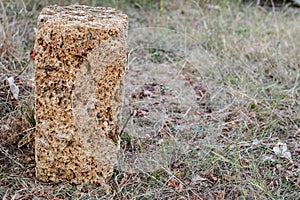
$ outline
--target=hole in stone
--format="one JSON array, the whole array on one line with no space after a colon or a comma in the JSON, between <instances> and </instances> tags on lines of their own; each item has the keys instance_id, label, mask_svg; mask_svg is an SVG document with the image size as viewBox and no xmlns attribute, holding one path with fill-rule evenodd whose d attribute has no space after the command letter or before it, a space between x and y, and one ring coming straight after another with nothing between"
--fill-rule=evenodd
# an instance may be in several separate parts
<instances>
[{"instance_id":1,"label":"hole in stone","mask_svg":"<svg viewBox=\"0 0 300 200\"><path fill-rule=\"evenodd\" d=\"M60 99L59 97L58 104L59 105L61 105L62 101L62 96Z\"/></svg>"},{"instance_id":2,"label":"hole in stone","mask_svg":"<svg viewBox=\"0 0 300 200\"><path fill-rule=\"evenodd\" d=\"M103 177L103 176L102 172L97 172L97 174L99 177Z\"/></svg>"}]
</instances>

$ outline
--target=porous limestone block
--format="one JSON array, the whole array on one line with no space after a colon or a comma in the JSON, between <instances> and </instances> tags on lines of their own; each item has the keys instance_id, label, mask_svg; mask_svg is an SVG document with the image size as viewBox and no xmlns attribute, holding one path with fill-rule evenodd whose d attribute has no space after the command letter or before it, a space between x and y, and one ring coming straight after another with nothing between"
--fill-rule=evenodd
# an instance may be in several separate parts
<instances>
[{"instance_id":1,"label":"porous limestone block","mask_svg":"<svg viewBox=\"0 0 300 200\"><path fill-rule=\"evenodd\" d=\"M66 7L50 6L43 9L38 18L38 30L35 45L35 113L36 125L35 144L36 176L42 181L65 181L75 183L100 183L112 175L113 169L117 161L119 146L118 132L121 125L121 107L123 95L123 78L126 62L126 43L128 22L127 16L111 8L93 7L75 5Z\"/></svg>"}]
</instances>

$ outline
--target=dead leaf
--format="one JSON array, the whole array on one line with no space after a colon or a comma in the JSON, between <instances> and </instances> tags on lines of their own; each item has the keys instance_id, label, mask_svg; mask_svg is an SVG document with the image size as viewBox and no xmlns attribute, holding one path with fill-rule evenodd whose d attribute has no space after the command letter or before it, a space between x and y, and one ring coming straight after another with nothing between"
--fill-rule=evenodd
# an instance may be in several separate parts
<instances>
[{"instance_id":1,"label":"dead leaf","mask_svg":"<svg viewBox=\"0 0 300 200\"><path fill-rule=\"evenodd\" d=\"M292 159L291 154L288 150L287 145L286 143L278 142L273 148L273 150L275 154L280 156L281 157L289 159Z\"/></svg>"},{"instance_id":2,"label":"dead leaf","mask_svg":"<svg viewBox=\"0 0 300 200\"><path fill-rule=\"evenodd\" d=\"M184 188L182 184L180 182L178 186L177 184L177 187L174 189L179 193L181 193L182 192Z\"/></svg>"},{"instance_id":3,"label":"dead leaf","mask_svg":"<svg viewBox=\"0 0 300 200\"><path fill-rule=\"evenodd\" d=\"M8 83L10 87L10 91L12 92L14 99L18 100L19 93L19 89L17 85L16 85L14 81L14 77L11 77L7 78Z\"/></svg>"},{"instance_id":4,"label":"dead leaf","mask_svg":"<svg viewBox=\"0 0 300 200\"><path fill-rule=\"evenodd\" d=\"M260 144L262 142L260 141L259 140L255 138L252 143L253 146L256 146Z\"/></svg>"},{"instance_id":5,"label":"dead leaf","mask_svg":"<svg viewBox=\"0 0 300 200\"><path fill-rule=\"evenodd\" d=\"M168 184L168 187L176 188L178 186L176 186L178 182L176 181L172 178L173 179L169 180L167 186Z\"/></svg>"},{"instance_id":6,"label":"dead leaf","mask_svg":"<svg viewBox=\"0 0 300 200\"><path fill-rule=\"evenodd\" d=\"M266 154L268 155L265 155L263 160L265 161L269 161L273 162L276 160L272 157L274 156L272 155Z\"/></svg>"},{"instance_id":7,"label":"dead leaf","mask_svg":"<svg viewBox=\"0 0 300 200\"><path fill-rule=\"evenodd\" d=\"M183 171L180 170L174 174L176 175L174 176L179 177L183 175Z\"/></svg>"},{"instance_id":8,"label":"dead leaf","mask_svg":"<svg viewBox=\"0 0 300 200\"><path fill-rule=\"evenodd\" d=\"M31 60L35 60L35 51L36 50L32 49L30 51L30 58Z\"/></svg>"},{"instance_id":9,"label":"dead leaf","mask_svg":"<svg viewBox=\"0 0 300 200\"><path fill-rule=\"evenodd\" d=\"M207 178L204 178L198 175L194 175L191 180L192 183L196 185L197 184L198 184L207 180Z\"/></svg>"}]
</instances>

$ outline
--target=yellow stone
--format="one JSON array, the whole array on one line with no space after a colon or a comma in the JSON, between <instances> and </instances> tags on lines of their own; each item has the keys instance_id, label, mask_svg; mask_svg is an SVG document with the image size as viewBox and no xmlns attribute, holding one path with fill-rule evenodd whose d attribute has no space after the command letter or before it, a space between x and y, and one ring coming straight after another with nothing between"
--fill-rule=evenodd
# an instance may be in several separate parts
<instances>
[{"instance_id":1,"label":"yellow stone","mask_svg":"<svg viewBox=\"0 0 300 200\"><path fill-rule=\"evenodd\" d=\"M45 181L59 181L77 183L100 183L111 176L118 159L119 143L118 133L121 125L121 108L124 86L124 74L126 62L126 43L128 22L127 16L112 8L92 7L75 5L66 7L52 6L44 8L38 17L38 30L35 45L35 111L36 127L35 142L36 174L39 179Z\"/></svg>"}]
</instances>

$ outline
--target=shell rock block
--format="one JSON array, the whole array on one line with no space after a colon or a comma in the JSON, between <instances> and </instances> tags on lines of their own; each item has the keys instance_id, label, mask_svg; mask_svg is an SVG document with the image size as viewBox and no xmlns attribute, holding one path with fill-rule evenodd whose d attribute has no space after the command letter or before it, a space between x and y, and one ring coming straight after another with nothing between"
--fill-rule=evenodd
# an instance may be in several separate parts
<instances>
[{"instance_id":1,"label":"shell rock block","mask_svg":"<svg viewBox=\"0 0 300 200\"><path fill-rule=\"evenodd\" d=\"M38 17L38 29L35 44L35 112L36 125L35 142L36 176L42 181L69 182L77 184L86 183L94 184L101 183L111 176L118 159L119 145L118 133L121 125L121 111L124 87L124 77L126 61L126 44L128 24L127 16L112 8L92 7L75 5L66 7L52 6L44 8Z\"/></svg>"}]
</instances>

